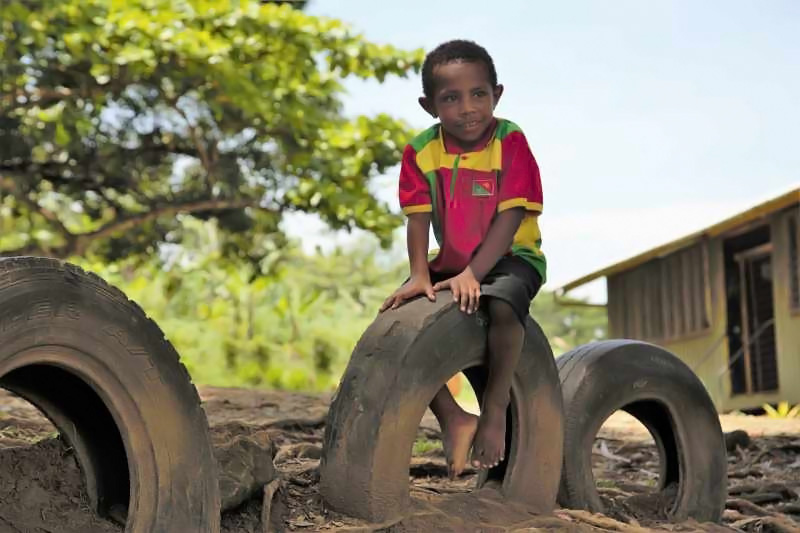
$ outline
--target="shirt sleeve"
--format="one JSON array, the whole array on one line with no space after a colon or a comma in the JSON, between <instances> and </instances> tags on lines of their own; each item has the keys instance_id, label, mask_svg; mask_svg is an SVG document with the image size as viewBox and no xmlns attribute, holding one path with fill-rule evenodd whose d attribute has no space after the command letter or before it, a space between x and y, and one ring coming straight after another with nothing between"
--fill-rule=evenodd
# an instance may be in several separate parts
<instances>
[{"instance_id":1,"label":"shirt sleeve","mask_svg":"<svg viewBox=\"0 0 800 533\"><path fill-rule=\"evenodd\" d=\"M516 131L507 136L503 141L503 166L500 177L500 184L498 202L498 212L517 207L523 207L528 211L541 213L543 208L543 196L539 170L537 163L522 132Z\"/></svg>"},{"instance_id":2,"label":"shirt sleeve","mask_svg":"<svg viewBox=\"0 0 800 533\"><path fill-rule=\"evenodd\" d=\"M426 178L419 168L416 162L416 153L411 145L407 145L404 151L401 165L399 183L399 202L404 214L408 215L416 213L431 212L432 208L430 186Z\"/></svg>"}]
</instances>

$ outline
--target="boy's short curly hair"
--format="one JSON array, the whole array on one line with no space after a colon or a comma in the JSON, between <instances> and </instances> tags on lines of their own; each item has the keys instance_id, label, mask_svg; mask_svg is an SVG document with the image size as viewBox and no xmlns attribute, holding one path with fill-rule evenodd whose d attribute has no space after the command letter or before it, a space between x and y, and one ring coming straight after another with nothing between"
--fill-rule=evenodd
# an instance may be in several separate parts
<instances>
[{"instance_id":1,"label":"boy's short curly hair","mask_svg":"<svg viewBox=\"0 0 800 533\"><path fill-rule=\"evenodd\" d=\"M436 66L456 61L475 62L482 62L486 65L492 87L497 87L497 74L493 60L485 48L472 41L458 39L444 42L427 54L422 67L422 80L424 96L431 98L435 90L433 71Z\"/></svg>"}]
</instances>

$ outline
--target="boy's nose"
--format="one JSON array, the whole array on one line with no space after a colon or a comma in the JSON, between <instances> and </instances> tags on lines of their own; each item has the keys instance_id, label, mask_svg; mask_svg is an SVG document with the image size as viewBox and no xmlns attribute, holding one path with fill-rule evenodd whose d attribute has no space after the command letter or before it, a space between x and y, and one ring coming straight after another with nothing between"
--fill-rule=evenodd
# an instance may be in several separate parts
<instances>
[{"instance_id":1,"label":"boy's nose","mask_svg":"<svg viewBox=\"0 0 800 533\"><path fill-rule=\"evenodd\" d=\"M476 110L475 106L469 102L463 102L459 111L460 111L460 115L465 118L471 115L475 114Z\"/></svg>"}]
</instances>

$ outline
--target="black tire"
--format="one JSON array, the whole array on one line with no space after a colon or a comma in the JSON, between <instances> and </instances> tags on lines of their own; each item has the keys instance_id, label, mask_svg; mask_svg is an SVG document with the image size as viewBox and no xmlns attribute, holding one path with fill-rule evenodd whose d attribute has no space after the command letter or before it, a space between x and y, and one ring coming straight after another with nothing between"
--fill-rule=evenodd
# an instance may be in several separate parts
<instances>
[{"instance_id":1,"label":"black tire","mask_svg":"<svg viewBox=\"0 0 800 533\"><path fill-rule=\"evenodd\" d=\"M408 482L411 453L420 420L436 392L452 376L463 369L479 396L483 387L486 334L482 315L465 315L453 304L449 292L442 291L434 304L422 298L379 315L358 342L331 405L326 424L321 465L321 494L330 507L345 514L379 522L400 516L409 502ZM562 455L563 421L561 391L551 350L540 328L530 319L527 324L525 345L513 382L507 438L506 461L490 471L488 477L501 481L501 491L507 498L526 503L539 512L550 512L554 507L559 483ZM479 485L487 480L482 476Z\"/></svg>"},{"instance_id":2,"label":"black tire","mask_svg":"<svg viewBox=\"0 0 800 533\"><path fill-rule=\"evenodd\" d=\"M74 449L84 475L90 500L99 514L126 522L126 533L172 533L181 532L218 533L220 529L220 502L216 466L210 442L207 422L196 391L178 356L155 323L134 303L98 277L69 264L44 258L23 257L0 260L0 386L20 395L38 407L51 420Z\"/></svg>"},{"instance_id":3,"label":"black tire","mask_svg":"<svg viewBox=\"0 0 800 533\"><path fill-rule=\"evenodd\" d=\"M701 521L719 521L726 501L726 450L717 412L703 385L691 369L678 358L664 349L647 343L625 340L612 340L585 345L563 355L556 360L562 385L566 423L564 447L565 453L559 497L560 506L604 512L592 471L591 453L594 440L604 421L617 410L624 410L639 420L652 434L660 455L660 490L665 496L675 494L673 506L667 511L669 518L676 520L691 518Z\"/></svg>"}]
</instances>

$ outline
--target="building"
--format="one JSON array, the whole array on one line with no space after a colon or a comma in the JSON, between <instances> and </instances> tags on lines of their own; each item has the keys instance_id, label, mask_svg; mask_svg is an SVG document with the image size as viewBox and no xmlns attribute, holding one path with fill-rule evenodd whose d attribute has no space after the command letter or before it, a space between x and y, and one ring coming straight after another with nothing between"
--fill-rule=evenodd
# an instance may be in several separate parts
<instances>
[{"instance_id":1,"label":"building","mask_svg":"<svg viewBox=\"0 0 800 533\"><path fill-rule=\"evenodd\" d=\"M664 347L684 360L703 381L719 411L753 408L784 400L794 404L800 403L800 263L797 256L800 243L800 189L796 189L705 229L582 277L559 288L556 295L563 299L568 291L602 277L606 278L608 298L609 337L644 340Z\"/></svg>"}]
</instances>

